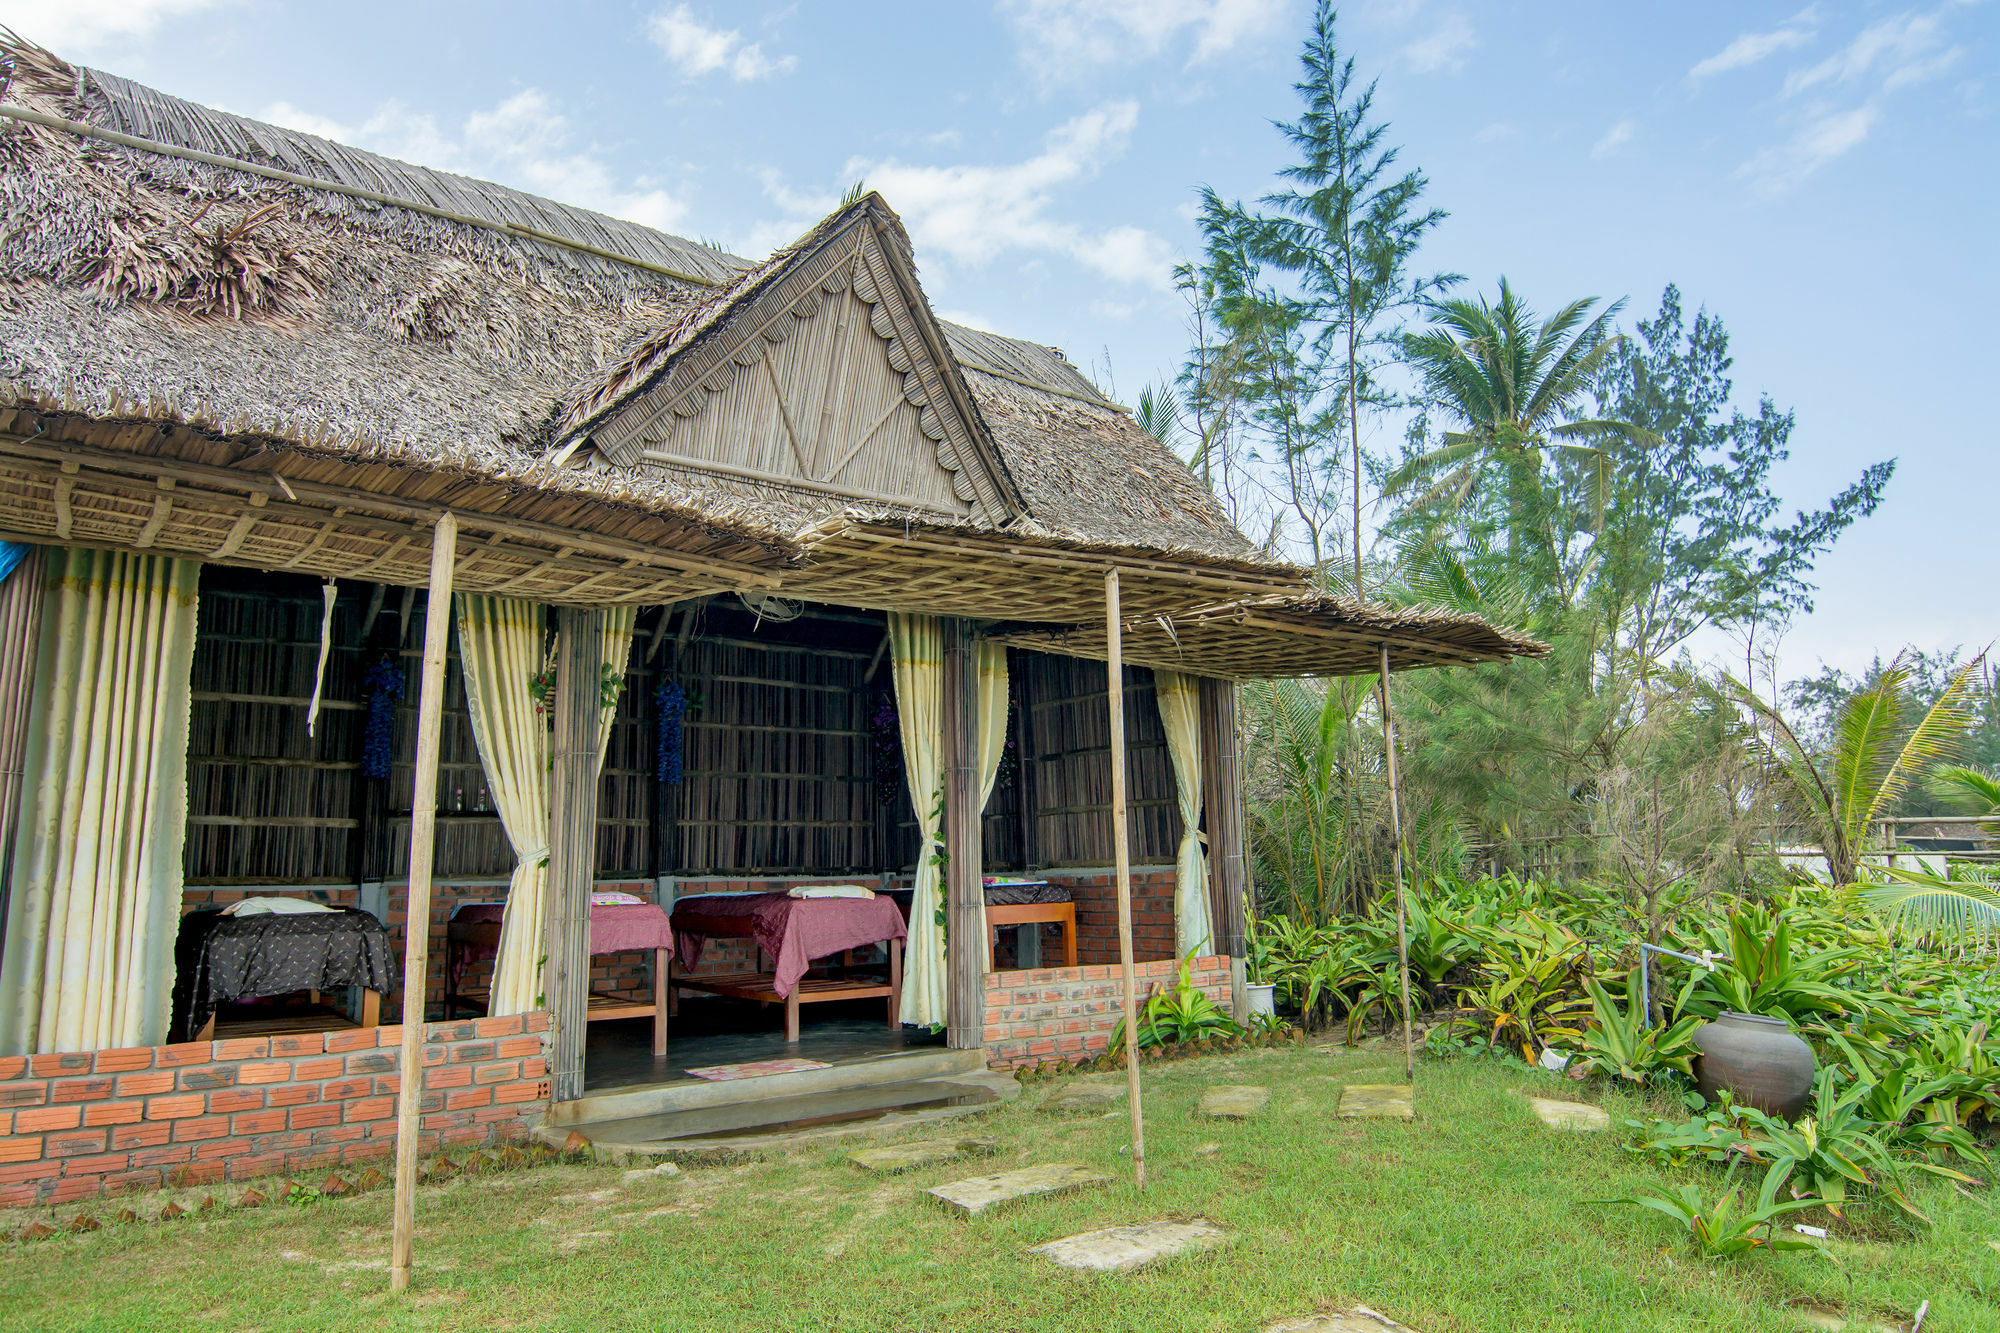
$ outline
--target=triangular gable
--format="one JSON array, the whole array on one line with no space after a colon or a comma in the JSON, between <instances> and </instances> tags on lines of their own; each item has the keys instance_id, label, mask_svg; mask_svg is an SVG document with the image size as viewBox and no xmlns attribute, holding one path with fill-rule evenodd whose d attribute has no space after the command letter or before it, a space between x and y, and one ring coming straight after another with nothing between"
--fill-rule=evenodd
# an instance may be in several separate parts
<instances>
[{"instance_id":1,"label":"triangular gable","mask_svg":"<svg viewBox=\"0 0 2000 1333\"><path fill-rule=\"evenodd\" d=\"M877 196L870 195L824 222L804 243L757 274L646 373L645 384L588 423L588 442L613 466L671 470L1002 522L1023 512L1019 499L914 277L900 225Z\"/></svg>"}]
</instances>

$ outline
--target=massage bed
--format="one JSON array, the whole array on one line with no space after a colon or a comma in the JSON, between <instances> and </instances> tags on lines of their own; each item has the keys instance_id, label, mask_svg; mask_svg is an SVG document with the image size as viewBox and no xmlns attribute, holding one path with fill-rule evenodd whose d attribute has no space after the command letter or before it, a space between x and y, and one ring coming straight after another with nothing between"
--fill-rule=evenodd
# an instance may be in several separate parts
<instances>
[{"instance_id":1,"label":"massage bed","mask_svg":"<svg viewBox=\"0 0 2000 1333\"><path fill-rule=\"evenodd\" d=\"M902 944L908 933L903 914L888 897L796 897L779 892L690 895L676 901L671 917L678 965L672 987L783 1005L786 1043L799 1041L801 1004L885 997L888 1027L898 1028L902 967ZM770 969L693 976L707 940L713 938L749 938L773 962ZM887 976L809 976L813 961L880 944L887 954Z\"/></svg>"},{"instance_id":2,"label":"massage bed","mask_svg":"<svg viewBox=\"0 0 2000 1333\"><path fill-rule=\"evenodd\" d=\"M363 988L357 1026L374 1027L379 1021L381 997L393 988L393 962L387 932L376 916L357 908L339 907L326 911L232 915L217 909L200 909L182 916L176 939L172 1031L181 1040L212 1040L222 1004L308 992L315 1007L321 992L351 987ZM300 1015L273 1006L266 1012L227 1020L232 1034L250 1036L324 1029L352 1022L322 1009Z\"/></svg>"},{"instance_id":3,"label":"massage bed","mask_svg":"<svg viewBox=\"0 0 2000 1333\"><path fill-rule=\"evenodd\" d=\"M652 993L650 1000L632 1000L593 991L587 998L586 1021L649 1017L653 1022L653 1055L664 1056L667 1051L668 1023L667 981L674 938L666 909L652 903L593 901L590 910L590 951L593 956L636 951L653 952ZM473 962L497 957L505 904L500 902L461 903L448 919L446 936L445 1005L447 1019L455 1018L461 1003L485 1008L488 993L482 989L463 990L461 984L464 972Z\"/></svg>"}]
</instances>

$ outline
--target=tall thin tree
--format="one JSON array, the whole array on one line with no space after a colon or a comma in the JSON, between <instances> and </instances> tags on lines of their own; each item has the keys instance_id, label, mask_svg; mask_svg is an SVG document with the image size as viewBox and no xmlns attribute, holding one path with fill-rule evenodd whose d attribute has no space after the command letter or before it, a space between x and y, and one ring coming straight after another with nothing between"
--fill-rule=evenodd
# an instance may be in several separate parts
<instances>
[{"instance_id":1,"label":"tall thin tree","mask_svg":"<svg viewBox=\"0 0 2000 1333\"><path fill-rule=\"evenodd\" d=\"M1353 584L1357 596L1364 590L1361 421L1364 409L1378 409L1396 400L1377 373L1400 350L1400 315L1432 299L1460 280L1456 274L1413 275L1411 261L1423 238L1448 216L1443 210L1422 206L1427 179L1419 170L1396 171L1400 149L1386 144L1388 125L1374 119L1375 82L1357 87L1354 58L1342 55L1336 36L1336 10L1322 0L1302 54L1303 76L1295 87L1305 106L1298 120L1278 125L1300 157L1280 173L1290 186L1266 196L1256 244L1259 259L1295 277L1322 354L1334 365L1337 416L1344 416L1350 459Z\"/></svg>"}]
</instances>

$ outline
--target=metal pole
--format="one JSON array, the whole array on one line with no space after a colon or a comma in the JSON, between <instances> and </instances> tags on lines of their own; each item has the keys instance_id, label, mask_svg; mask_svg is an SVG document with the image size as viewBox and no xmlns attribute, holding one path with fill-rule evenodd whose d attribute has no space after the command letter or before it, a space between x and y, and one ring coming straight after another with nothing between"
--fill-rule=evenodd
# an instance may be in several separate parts
<instances>
[{"instance_id":1,"label":"metal pole","mask_svg":"<svg viewBox=\"0 0 2000 1333\"><path fill-rule=\"evenodd\" d=\"M1392 858L1396 903L1397 945L1402 1009L1406 1080L1414 1082L1414 1057L1408 967L1406 901L1403 840L1400 814L1401 794L1393 718L1390 702L1390 649L1385 641L1380 647L1380 697L1392 824Z\"/></svg>"},{"instance_id":2,"label":"metal pole","mask_svg":"<svg viewBox=\"0 0 2000 1333\"><path fill-rule=\"evenodd\" d=\"M451 614L457 523L448 510L436 522L431 563L419 697L405 927L406 932L390 1277L390 1290L400 1292L409 1286L412 1264L415 1177L420 1135L426 981L443 686Z\"/></svg>"},{"instance_id":3,"label":"metal pole","mask_svg":"<svg viewBox=\"0 0 2000 1333\"><path fill-rule=\"evenodd\" d=\"M1135 1181L1141 1191L1146 1183L1144 1125L1138 1057L1139 1037L1136 1012L1136 981L1133 954L1130 861L1127 822L1126 757L1119 574L1115 568L1106 574L1106 615L1113 840L1115 859L1125 1048Z\"/></svg>"}]
</instances>

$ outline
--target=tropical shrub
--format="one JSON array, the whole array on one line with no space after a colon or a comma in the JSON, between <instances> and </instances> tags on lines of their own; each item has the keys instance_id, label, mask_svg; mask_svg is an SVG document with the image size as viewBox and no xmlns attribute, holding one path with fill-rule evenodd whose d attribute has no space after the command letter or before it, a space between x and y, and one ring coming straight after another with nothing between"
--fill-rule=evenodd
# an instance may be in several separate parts
<instances>
[{"instance_id":1,"label":"tropical shrub","mask_svg":"<svg viewBox=\"0 0 2000 1333\"><path fill-rule=\"evenodd\" d=\"M1703 1021L1699 1016L1687 1016L1662 1029L1645 1026L1645 1016L1636 1002L1623 1006L1594 978L1585 978L1582 984L1591 1001L1593 1018L1576 1043L1570 1067L1573 1071L1598 1074L1643 1085L1672 1079L1692 1080L1694 1058L1700 1053L1693 1036ZM1636 994L1637 971L1627 981L1628 1002Z\"/></svg>"},{"instance_id":2,"label":"tropical shrub","mask_svg":"<svg viewBox=\"0 0 2000 1333\"><path fill-rule=\"evenodd\" d=\"M1718 1258L1736 1258L1758 1250L1785 1251L1810 1250L1827 1253L1818 1243L1795 1233L1780 1232L1776 1225L1787 1215L1818 1205L1814 1199L1778 1201L1766 1191L1753 1207L1739 1205L1737 1188L1731 1188L1712 1204L1706 1202L1699 1187L1689 1183L1673 1191L1654 1183L1639 1195L1601 1202L1613 1205L1627 1205L1655 1211L1684 1226L1702 1255Z\"/></svg>"},{"instance_id":3,"label":"tropical shrub","mask_svg":"<svg viewBox=\"0 0 2000 1333\"><path fill-rule=\"evenodd\" d=\"M1243 1030L1210 996L1194 984L1191 955L1182 960L1176 982L1149 997L1138 1013L1139 1045L1141 1049L1173 1043L1188 1043L1241 1036ZM1110 1051L1122 1054L1126 1038L1125 1025L1122 1018L1111 1040Z\"/></svg>"}]
</instances>

